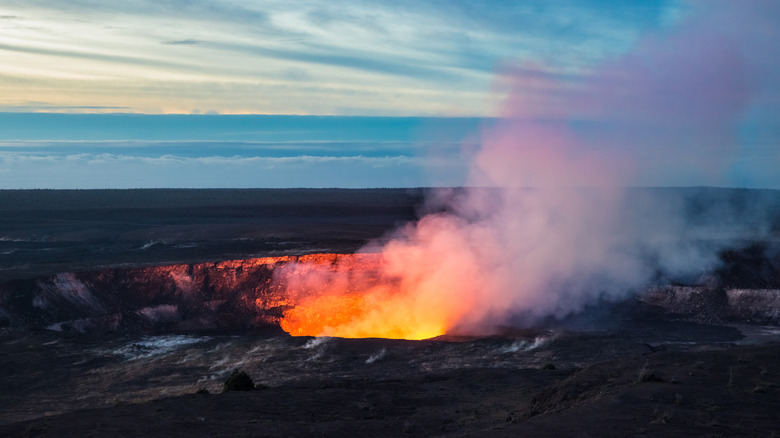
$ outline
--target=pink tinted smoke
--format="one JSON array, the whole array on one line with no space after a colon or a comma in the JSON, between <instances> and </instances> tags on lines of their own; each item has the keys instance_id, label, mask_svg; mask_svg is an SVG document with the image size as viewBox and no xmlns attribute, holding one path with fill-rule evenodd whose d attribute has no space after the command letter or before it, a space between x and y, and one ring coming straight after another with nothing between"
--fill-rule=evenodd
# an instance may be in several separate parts
<instances>
[{"instance_id":1,"label":"pink tinted smoke","mask_svg":"<svg viewBox=\"0 0 780 438\"><path fill-rule=\"evenodd\" d=\"M681 251L671 243L686 239L686 229L674 205L643 205L647 220L664 233L626 223L624 187L662 180L672 185L690 178L703 183L719 181L737 147L736 137L740 118L752 99L754 62L744 52L745 36L723 31L724 11L733 3L713 2L710 12L682 21L677 28L643 36L629 53L602 62L576 78L554 74L553 67L530 63L507 68L500 77L506 96L501 103L501 119L484 127L481 144L470 167L469 189L449 203L448 212L430 215L397 231L393 239L381 249L384 276L399 283L394 298L409 303L408 313L425 317L426 309L447 309L446 325L450 331L488 332L508 320L530 323L546 316L563 317L601 299L611 300L627 296L648 283L653 268L646 265L642 254L661 254L659 258L678 261L681 266L700 266L709 255ZM756 15L740 13L740 28Z\"/></svg>"}]
</instances>

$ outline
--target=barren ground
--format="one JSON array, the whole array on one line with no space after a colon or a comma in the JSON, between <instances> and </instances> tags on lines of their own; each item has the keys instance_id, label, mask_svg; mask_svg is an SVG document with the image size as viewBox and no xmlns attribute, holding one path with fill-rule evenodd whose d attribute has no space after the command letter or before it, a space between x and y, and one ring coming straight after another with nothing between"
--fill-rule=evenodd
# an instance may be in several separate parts
<instances>
[{"instance_id":1,"label":"barren ground","mask_svg":"<svg viewBox=\"0 0 780 438\"><path fill-rule=\"evenodd\" d=\"M189 333L68 333L0 327L0 436L42 437L87 436L541 436L779 436L780 427L780 327L682 321L629 304L528 330L507 330L500 335L477 338L452 336L423 341L291 337L280 331L253 331ZM320 192L238 191L229 196L219 191L190 191L62 193L0 192L0 272L4 280L106 266L189 262L328 250L352 252L365 240L379 237L399 223L414 218L421 199L419 192ZM225 378L238 367L266 388L247 392L220 393ZM210 394L194 394L205 388Z\"/></svg>"}]
</instances>

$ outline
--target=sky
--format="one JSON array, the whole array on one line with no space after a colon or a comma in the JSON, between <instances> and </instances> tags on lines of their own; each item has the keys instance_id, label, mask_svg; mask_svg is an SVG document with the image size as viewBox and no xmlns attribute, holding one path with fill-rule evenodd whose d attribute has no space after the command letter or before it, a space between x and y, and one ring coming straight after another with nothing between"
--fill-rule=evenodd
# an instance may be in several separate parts
<instances>
[{"instance_id":1,"label":"sky","mask_svg":"<svg viewBox=\"0 0 780 438\"><path fill-rule=\"evenodd\" d=\"M772 0L725 1L717 0L529 0L331 1L217 0L135 0L120 2L93 0L4 0L0 6L0 188L262 187L395 187L467 184L473 180L471 154L507 123L558 123L589 148L604 148L646 163L629 184L658 186L697 185L780 188L780 70L775 52L780 42L780 6ZM702 166L701 159L719 163Z\"/></svg>"}]
</instances>

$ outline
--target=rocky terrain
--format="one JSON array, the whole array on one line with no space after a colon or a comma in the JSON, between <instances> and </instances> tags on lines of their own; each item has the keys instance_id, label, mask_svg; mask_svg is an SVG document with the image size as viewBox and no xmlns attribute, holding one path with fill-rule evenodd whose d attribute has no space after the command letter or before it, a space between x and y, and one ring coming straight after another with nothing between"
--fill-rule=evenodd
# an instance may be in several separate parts
<instances>
[{"instance_id":1,"label":"rocky terrain","mask_svg":"<svg viewBox=\"0 0 780 438\"><path fill-rule=\"evenodd\" d=\"M360 263L364 270L375 269L376 258L371 254L325 254L271 257L215 262L120 268L116 267L77 272L66 272L34 278L19 279L0 282L0 325L19 329L69 332L164 333L195 333L209 331L279 328L279 320L290 304L280 283L273 281L275 274L289 263ZM735 273L733 267L725 267L709 273L704 284L680 285L651 285L635 297L619 304L664 317L707 323L743 323L780 325L780 259L769 246L760 254L751 246L729 255L731 262L741 264L739 271Z\"/></svg>"},{"instance_id":2,"label":"rocky terrain","mask_svg":"<svg viewBox=\"0 0 780 438\"><path fill-rule=\"evenodd\" d=\"M1 192L0 299L0 436L588 436L777 436L780 432L780 262L777 232L770 230L765 240L730 239L719 254L719 263L694 279L659 275L659 280L625 301L596 303L580 314L544 321L531 328L504 327L492 336L447 335L424 341L295 337L282 332L278 321L290 303L271 279L285 264L298 261L328 263L357 256L350 254L367 240L378 238L426 208L419 191L297 191L288 199L277 191L166 191L66 192ZM256 391L222 393L223 383L237 369L243 370L259 385ZM693 212L721 194L707 191L690 203Z\"/></svg>"},{"instance_id":3,"label":"rocky terrain","mask_svg":"<svg viewBox=\"0 0 780 438\"><path fill-rule=\"evenodd\" d=\"M379 238L399 225L416 218L423 206L425 190L421 189L253 189L235 190L213 189L176 190L161 189L140 190L0 190L0 281L39 277L44 275L92 270L98 267L129 267L240 260L255 257L297 255L315 252L354 252L368 241Z\"/></svg>"}]
</instances>

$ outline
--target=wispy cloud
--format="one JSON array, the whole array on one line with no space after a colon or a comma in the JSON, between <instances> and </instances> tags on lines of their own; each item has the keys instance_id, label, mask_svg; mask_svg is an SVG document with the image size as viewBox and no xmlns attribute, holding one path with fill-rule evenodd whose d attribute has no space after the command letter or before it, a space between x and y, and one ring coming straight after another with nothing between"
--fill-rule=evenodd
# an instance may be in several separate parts
<instances>
[{"instance_id":1,"label":"wispy cloud","mask_svg":"<svg viewBox=\"0 0 780 438\"><path fill-rule=\"evenodd\" d=\"M154 156L133 156L104 153L95 154L45 155L0 152L0 171L3 175L3 189L36 188L126 188L187 187L208 188L289 187L412 187L430 184L423 173L431 168L453 169L454 161L397 156L379 157L352 156L348 157L314 156L265 157L217 156L189 157L172 155Z\"/></svg>"},{"instance_id":2,"label":"wispy cloud","mask_svg":"<svg viewBox=\"0 0 780 438\"><path fill-rule=\"evenodd\" d=\"M35 112L39 111L54 112L83 112L87 111L91 112L95 112L131 110L131 107L85 105L79 106L62 106L52 105L46 102L33 102L28 104L16 105L11 105L0 107L0 112Z\"/></svg>"},{"instance_id":3,"label":"wispy cloud","mask_svg":"<svg viewBox=\"0 0 780 438\"><path fill-rule=\"evenodd\" d=\"M165 41L161 44L168 45L194 45L201 44L204 42L203 41L191 39L186 39L182 40L175 40Z\"/></svg>"},{"instance_id":4,"label":"wispy cloud","mask_svg":"<svg viewBox=\"0 0 780 438\"><path fill-rule=\"evenodd\" d=\"M0 50L4 58L0 75L29 79L33 84L25 88L0 85L0 105L18 105L20 99L51 101L54 106L128 106L139 112L187 112L214 110L223 113L248 112L262 113L455 114L485 114L490 112L489 93L494 67L505 58L555 59L557 68L573 72L607 53L621 52L647 28L658 26L673 0L656 0L635 7L599 8L600 0L551 2L536 0L519 4L499 1L472 2L467 0L422 2L410 1L392 2L348 0L337 4L315 0L292 3L279 0L229 1L142 1L109 3L93 0L76 0L65 3L51 0L7 0L0 8L2 15L19 17L0 39Z\"/></svg>"}]
</instances>

